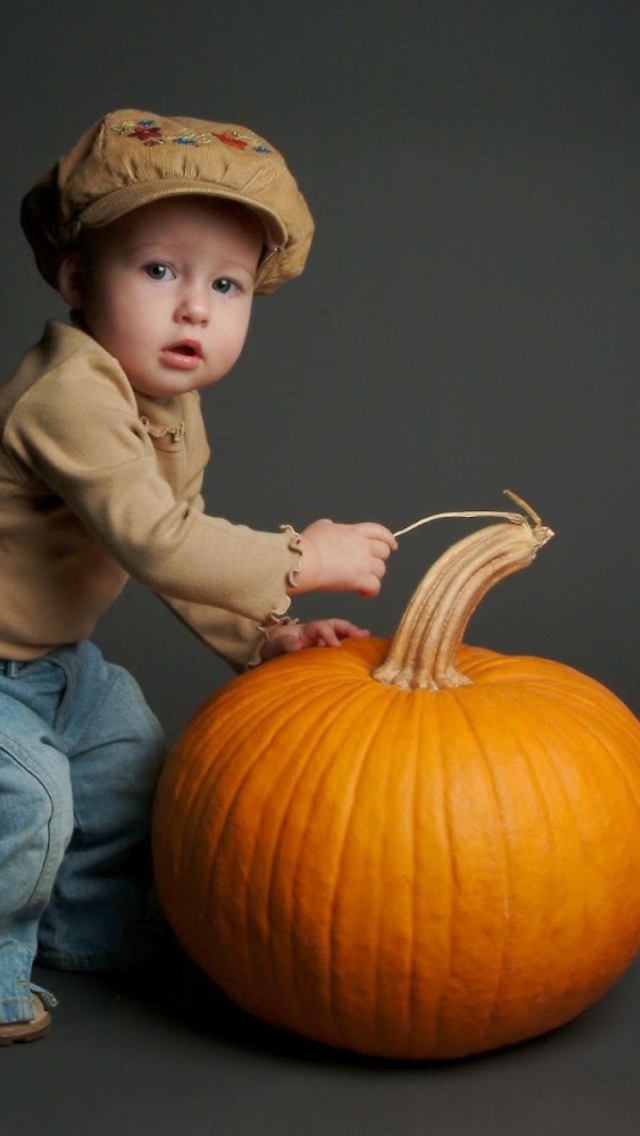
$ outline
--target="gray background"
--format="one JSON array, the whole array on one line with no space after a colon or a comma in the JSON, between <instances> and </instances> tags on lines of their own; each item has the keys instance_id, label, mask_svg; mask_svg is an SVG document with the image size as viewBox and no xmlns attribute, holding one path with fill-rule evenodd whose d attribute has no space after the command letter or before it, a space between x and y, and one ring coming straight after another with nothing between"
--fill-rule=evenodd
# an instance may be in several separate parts
<instances>
[{"instance_id":1,"label":"gray background","mask_svg":"<svg viewBox=\"0 0 640 1136\"><path fill-rule=\"evenodd\" d=\"M16 220L21 194L91 122L117 106L235 120L252 126L285 151L316 218L318 234L306 274L276 296L257 300L248 345L232 375L204 398L216 458L207 485L209 511L268 530L287 520L299 527L322 515L339 520L376 519L396 529L434 510L503 507L502 490L508 486L527 498L558 535L529 571L500 585L473 619L468 639L498 649L562 659L604 682L640 713L638 672L636 379L640 174L638 145L640 10L635 0L420 2L235 2L45 4L22 0L3 20L2 107L3 364L8 375L47 317L65 313L54 293L38 278ZM535 1044L459 1065L409 1068L362 1062L274 1036L194 987L208 1012L199 1019L187 997L136 996L132 989L70 974L53 984L64 996L50 1040L2 1053L0 1094L4 1133L304 1133L544 1133L548 1136L637 1133L640 1120L640 973L637 964L602 1002L570 1027ZM99 628L102 648L135 672L173 739L196 706L230 673L151 597L133 584ZM448 521L403 537L379 600L315 595L297 604L297 615L343 614L384 635L393 629L417 581L438 552L469 529L466 522Z\"/></svg>"}]
</instances>

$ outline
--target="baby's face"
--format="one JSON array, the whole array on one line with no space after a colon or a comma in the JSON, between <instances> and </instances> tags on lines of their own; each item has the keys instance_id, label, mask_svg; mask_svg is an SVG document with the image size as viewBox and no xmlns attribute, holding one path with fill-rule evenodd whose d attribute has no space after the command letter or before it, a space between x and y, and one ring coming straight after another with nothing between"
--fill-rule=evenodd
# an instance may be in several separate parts
<instances>
[{"instance_id":1,"label":"baby's face","mask_svg":"<svg viewBox=\"0 0 640 1136\"><path fill-rule=\"evenodd\" d=\"M61 291L73 306L81 309L87 330L121 365L135 390L162 400L215 382L228 372L241 353L248 329L256 273L265 240L261 224L255 216L241 208L194 196L168 199L142 207L105 228L92 231L88 243L88 266L61 273Z\"/></svg>"}]
</instances>

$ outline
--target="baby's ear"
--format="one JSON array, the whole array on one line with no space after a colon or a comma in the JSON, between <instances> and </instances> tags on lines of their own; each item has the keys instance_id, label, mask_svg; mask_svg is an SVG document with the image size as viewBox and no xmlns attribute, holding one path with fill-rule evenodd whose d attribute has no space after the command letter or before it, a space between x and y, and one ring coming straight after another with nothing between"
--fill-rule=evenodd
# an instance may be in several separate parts
<instances>
[{"instance_id":1,"label":"baby's ear","mask_svg":"<svg viewBox=\"0 0 640 1136\"><path fill-rule=\"evenodd\" d=\"M85 270L79 253L75 251L68 254L62 262L58 271L58 290L65 301L71 308L76 309L82 308L84 300Z\"/></svg>"}]
</instances>

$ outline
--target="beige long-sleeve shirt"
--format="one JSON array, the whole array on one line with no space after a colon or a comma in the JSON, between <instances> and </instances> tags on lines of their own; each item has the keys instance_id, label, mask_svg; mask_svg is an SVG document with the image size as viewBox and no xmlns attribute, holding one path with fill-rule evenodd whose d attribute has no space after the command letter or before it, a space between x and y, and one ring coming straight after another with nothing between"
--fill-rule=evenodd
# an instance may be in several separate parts
<instances>
[{"instance_id":1,"label":"beige long-sleeve shirt","mask_svg":"<svg viewBox=\"0 0 640 1136\"><path fill-rule=\"evenodd\" d=\"M0 389L0 657L25 660L91 635L101 614L112 604L130 575L157 592L200 637L238 668L256 660L264 634L259 628L284 615L290 603L285 590L300 562L296 533L288 527L277 533L258 532L205 514L201 488L209 453L198 393L191 392L163 402L135 393L118 362L79 328L51 320L40 342L26 353L14 377Z\"/></svg>"}]
</instances>

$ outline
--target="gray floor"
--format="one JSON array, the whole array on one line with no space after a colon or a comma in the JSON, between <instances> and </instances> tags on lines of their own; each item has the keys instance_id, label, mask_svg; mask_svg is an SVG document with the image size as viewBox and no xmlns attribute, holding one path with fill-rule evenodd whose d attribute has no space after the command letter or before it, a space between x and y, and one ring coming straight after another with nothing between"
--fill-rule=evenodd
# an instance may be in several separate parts
<instances>
[{"instance_id":1,"label":"gray floor","mask_svg":"<svg viewBox=\"0 0 640 1136\"><path fill-rule=\"evenodd\" d=\"M290 1133L299 1136L403 1134L442 1134L457 1136L638 1136L640 1123L640 960L602 1001L564 1029L536 1041L487 1056L456 1063L408 1065L367 1060L323 1048L261 1026L230 1005L188 963L182 962L160 980L133 983L121 978L39 972L38 977L61 997L52 1033L41 1042L4 1049L0 1059L0 1131L3 1136L88 1136L252 1136Z\"/></svg>"}]
</instances>

